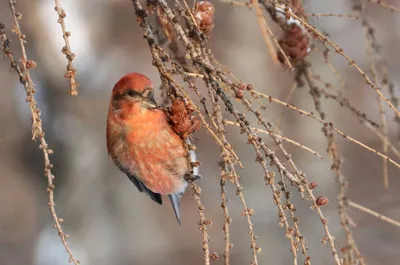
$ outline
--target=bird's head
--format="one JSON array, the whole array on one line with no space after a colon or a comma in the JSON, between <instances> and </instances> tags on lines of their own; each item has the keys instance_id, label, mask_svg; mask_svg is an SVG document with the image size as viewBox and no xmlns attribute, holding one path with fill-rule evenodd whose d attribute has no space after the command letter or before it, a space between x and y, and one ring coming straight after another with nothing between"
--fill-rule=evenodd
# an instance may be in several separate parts
<instances>
[{"instance_id":1,"label":"bird's head","mask_svg":"<svg viewBox=\"0 0 400 265\"><path fill-rule=\"evenodd\" d=\"M141 108L152 109L157 107L157 105L154 97L153 86L150 80L144 75L137 73L129 73L121 78L115 85L112 92L112 96L111 103L114 110L118 110L126 106L132 106L136 108Z\"/></svg>"}]
</instances>

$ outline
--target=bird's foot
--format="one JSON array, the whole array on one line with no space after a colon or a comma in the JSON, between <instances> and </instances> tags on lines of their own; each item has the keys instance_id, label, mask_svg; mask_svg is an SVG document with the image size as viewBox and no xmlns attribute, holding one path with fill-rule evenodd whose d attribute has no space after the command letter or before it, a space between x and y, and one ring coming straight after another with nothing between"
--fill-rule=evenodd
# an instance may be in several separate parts
<instances>
[{"instance_id":1,"label":"bird's foot","mask_svg":"<svg viewBox=\"0 0 400 265\"><path fill-rule=\"evenodd\" d=\"M196 175L188 173L188 174L185 175L185 180L191 182L197 181L198 180L202 178L202 176L200 175Z\"/></svg>"},{"instance_id":2,"label":"bird's foot","mask_svg":"<svg viewBox=\"0 0 400 265\"><path fill-rule=\"evenodd\" d=\"M193 175L193 181L196 181L202 179L202 176L200 175Z\"/></svg>"}]
</instances>

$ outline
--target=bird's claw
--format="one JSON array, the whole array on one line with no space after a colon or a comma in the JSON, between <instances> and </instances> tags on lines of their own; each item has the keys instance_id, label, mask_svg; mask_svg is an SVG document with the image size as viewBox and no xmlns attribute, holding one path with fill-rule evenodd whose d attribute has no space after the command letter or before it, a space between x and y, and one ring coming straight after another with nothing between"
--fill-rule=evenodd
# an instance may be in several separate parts
<instances>
[{"instance_id":1,"label":"bird's claw","mask_svg":"<svg viewBox=\"0 0 400 265\"><path fill-rule=\"evenodd\" d=\"M202 179L202 176L200 175L193 175L193 181L196 181Z\"/></svg>"},{"instance_id":2,"label":"bird's claw","mask_svg":"<svg viewBox=\"0 0 400 265\"><path fill-rule=\"evenodd\" d=\"M186 182L187 181L194 182L202 178L202 176L200 175L196 175L188 173L188 174L185 175Z\"/></svg>"}]
</instances>

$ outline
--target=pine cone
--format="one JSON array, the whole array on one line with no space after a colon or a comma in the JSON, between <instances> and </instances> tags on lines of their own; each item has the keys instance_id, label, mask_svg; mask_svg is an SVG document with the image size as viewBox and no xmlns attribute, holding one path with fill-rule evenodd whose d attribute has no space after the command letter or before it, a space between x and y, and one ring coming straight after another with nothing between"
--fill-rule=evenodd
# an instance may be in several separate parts
<instances>
[{"instance_id":1,"label":"pine cone","mask_svg":"<svg viewBox=\"0 0 400 265\"><path fill-rule=\"evenodd\" d=\"M296 24L291 24L288 29L285 33L284 37L279 42L282 49L288 57L292 64L293 65L305 58L309 51L309 39L307 35L303 31L301 27ZM285 64L285 60L284 55L280 52L278 52L278 58L281 63Z\"/></svg>"},{"instance_id":2,"label":"pine cone","mask_svg":"<svg viewBox=\"0 0 400 265\"><path fill-rule=\"evenodd\" d=\"M201 122L192 114L194 111L189 104L185 104L185 103L181 98L173 100L171 108L166 111L166 113L169 118L169 120L174 131L184 139L185 139L192 133L198 130L201 126Z\"/></svg>"},{"instance_id":3,"label":"pine cone","mask_svg":"<svg viewBox=\"0 0 400 265\"><path fill-rule=\"evenodd\" d=\"M196 2L196 4L194 12L194 16L198 25L200 29L205 35L209 37L213 28L215 27L214 22L214 14L215 10L213 5L211 2L205 1L199 1L201 2Z\"/></svg>"}]
</instances>

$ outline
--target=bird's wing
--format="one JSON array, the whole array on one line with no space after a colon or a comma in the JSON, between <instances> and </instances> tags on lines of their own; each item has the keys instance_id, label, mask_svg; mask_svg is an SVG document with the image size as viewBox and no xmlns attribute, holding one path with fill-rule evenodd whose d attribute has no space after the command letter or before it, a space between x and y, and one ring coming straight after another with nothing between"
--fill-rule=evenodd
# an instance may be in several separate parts
<instances>
[{"instance_id":1,"label":"bird's wing","mask_svg":"<svg viewBox=\"0 0 400 265\"><path fill-rule=\"evenodd\" d=\"M112 156L111 156L114 162L119 169L126 174L131 181L137 188L140 192L143 192L147 194L152 200L161 205L162 203L162 198L160 194L158 193L156 193L147 188L144 183L139 180L135 175L129 173L120 163L116 157Z\"/></svg>"},{"instance_id":2,"label":"bird's wing","mask_svg":"<svg viewBox=\"0 0 400 265\"><path fill-rule=\"evenodd\" d=\"M133 175L126 173L128 177L135 185L140 192L144 192L145 193L154 201L161 205L162 203L162 198L160 194L158 193L156 193L147 188L144 183L139 180Z\"/></svg>"}]
</instances>

